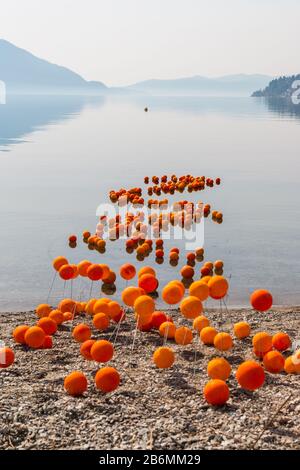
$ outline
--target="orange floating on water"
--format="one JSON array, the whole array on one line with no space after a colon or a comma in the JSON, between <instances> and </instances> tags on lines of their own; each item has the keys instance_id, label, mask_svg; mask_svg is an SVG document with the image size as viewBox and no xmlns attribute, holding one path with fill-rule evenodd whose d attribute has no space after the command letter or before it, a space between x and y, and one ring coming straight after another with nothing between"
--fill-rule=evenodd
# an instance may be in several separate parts
<instances>
[{"instance_id":1,"label":"orange floating on water","mask_svg":"<svg viewBox=\"0 0 300 470\"><path fill-rule=\"evenodd\" d=\"M149 266L145 266L143 267L139 270L138 275L139 279L142 275L146 274L150 274L154 276L155 277L156 277L156 273L155 269Z\"/></svg>"},{"instance_id":2,"label":"orange floating on water","mask_svg":"<svg viewBox=\"0 0 300 470\"><path fill-rule=\"evenodd\" d=\"M127 263L120 267L120 274L122 278L126 280L130 280L134 278L136 274L136 270L134 266L131 264Z\"/></svg>"},{"instance_id":3,"label":"orange floating on water","mask_svg":"<svg viewBox=\"0 0 300 470\"><path fill-rule=\"evenodd\" d=\"M103 275L103 270L99 264L93 264L87 268L87 274L88 278L92 281L98 281L102 279Z\"/></svg>"},{"instance_id":4,"label":"orange floating on water","mask_svg":"<svg viewBox=\"0 0 300 470\"><path fill-rule=\"evenodd\" d=\"M59 270L59 275L64 281L71 280L74 276L74 268L73 266L69 264L64 264Z\"/></svg>"},{"instance_id":5,"label":"orange floating on water","mask_svg":"<svg viewBox=\"0 0 300 470\"><path fill-rule=\"evenodd\" d=\"M182 269L181 270L181 274L183 278L188 279L192 279L194 275L194 270L191 266L187 265L185 267L184 265Z\"/></svg>"},{"instance_id":6,"label":"orange floating on water","mask_svg":"<svg viewBox=\"0 0 300 470\"><path fill-rule=\"evenodd\" d=\"M106 284L114 284L116 280L116 275L114 271L110 271L108 275L108 276L102 278L102 281Z\"/></svg>"},{"instance_id":7,"label":"orange floating on water","mask_svg":"<svg viewBox=\"0 0 300 470\"><path fill-rule=\"evenodd\" d=\"M144 290L147 293L151 293L155 291L157 289L158 285L158 281L154 275L152 274L142 274L139 278L138 284L140 288Z\"/></svg>"},{"instance_id":8,"label":"orange floating on water","mask_svg":"<svg viewBox=\"0 0 300 470\"><path fill-rule=\"evenodd\" d=\"M106 264L99 264L99 265L101 268L103 272L101 280L102 278L103 282L105 278L107 278L110 274L110 269L108 265Z\"/></svg>"},{"instance_id":9,"label":"orange floating on water","mask_svg":"<svg viewBox=\"0 0 300 470\"><path fill-rule=\"evenodd\" d=\"M53 264L54 269L58 272L63 265L67 265L68 264L68 260L64 257L62 256L60 256L54 259L52 264Z\"/></svg>"},{"instance_id":10,"label":"orange floating on water","mask_svg":"<svg viewBox=\"0 0 300 470\"><path fill-rule=\"evenodd\" d=\"M82 260L77 266L79 275L83 277L87 277L87 272L88 268L93 264L91 262L87 260Z\"/></svg>"}]
</instances>

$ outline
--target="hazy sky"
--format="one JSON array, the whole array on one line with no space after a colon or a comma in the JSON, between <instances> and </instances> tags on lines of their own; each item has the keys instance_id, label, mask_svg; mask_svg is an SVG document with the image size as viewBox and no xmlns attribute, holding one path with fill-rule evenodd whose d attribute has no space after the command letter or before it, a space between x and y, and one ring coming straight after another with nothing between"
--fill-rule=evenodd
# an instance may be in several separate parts
<instances>
[{"instance_id":1,"label":"hazy sky","mask_svg":"<svg viewBox=\"0 0 300 470\"><path fill-rule=\"evenodd\" d=\"M100 80L109 85L122 85L149 78L172 78L197 74L211 76L235 73L263 73L274 75L300 73L299 39L300 19L300 0L0 0L0 36L43 58L68 67L90 80Z\"/></svg>"}]
</instances>

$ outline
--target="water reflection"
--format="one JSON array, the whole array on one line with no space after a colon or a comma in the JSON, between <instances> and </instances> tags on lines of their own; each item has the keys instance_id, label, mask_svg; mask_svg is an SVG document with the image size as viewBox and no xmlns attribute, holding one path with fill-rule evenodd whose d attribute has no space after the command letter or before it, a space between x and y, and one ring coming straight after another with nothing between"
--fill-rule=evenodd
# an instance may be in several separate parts
<instances>
[{"instance_id":1,"label":"water reflection","mask_svg":"<svg viewBox=\"0 0 300 470\"><path fill-rule=\"evenodd\" d=\"M98 97L75 96L9 95L7 99L7 105L0 105L0 151L9 151L12 144L24 142L29 139L30 133L52 124L56 124L78 115L88 106L101 107L107 98L98 96ZM300 118L300 105L294 105L289 99L271 98L197 97L139 96L125 96L110 97L110 101L129 102L143 108L147 105L150 111L170 111L200 115L213 114L222 114L239 117L244 116L253 116L263 118L271 115L282 118Z\"/></svg>"},{"instance_id":2,"label":"water reflection","mask_svg":"<svg viewBox=\"0 0 300 470\"><path fill-rule=\"evenodd\" d=\"M297 105L293 103L291 99L279 98L263 98L263 100L269 111L270 111L274 114L278 114L279 116L283 117L287 116L300 119L300 104Z\"/></svg>"},{"instance_id":3,"label":"water reflection","mask_svg":"<svg viewBox=\"0 0 300 470\"><path fill-rule=\"evenodd\" d=\"M290 99L270 98L238 97L216 97L194 96L174 96L122 95L124 96L110 97L111 101L120 103L133 104L144 111L146 106L149 111L170 112L179 112L185 114L204 116L207 115L222 115L236 117L246 117L265 118L269 119L270 115L276 118L294 118L298 119L300 116L300 105L294 105Z\"/></svg>"},{"instance_id":4,"label":"water reflection","mask_svg":"<svg viewBox=\"0 0 300 470\"><path fill-rule=\"evenodd\" d=\"M27 140L30 133L52 124L56 124L80 114L86 106L94 106L98 107L104 104L105 97L67 96L21 95L8 95L6 105L0 105L0 151L8 151L10 145L23 142Z\"/></svg>"}]
</instances>

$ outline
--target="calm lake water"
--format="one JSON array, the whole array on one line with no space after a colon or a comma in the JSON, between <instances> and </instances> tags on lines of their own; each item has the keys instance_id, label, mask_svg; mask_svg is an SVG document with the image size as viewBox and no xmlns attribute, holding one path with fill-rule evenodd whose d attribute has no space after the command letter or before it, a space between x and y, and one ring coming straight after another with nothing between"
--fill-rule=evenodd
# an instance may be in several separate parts
<instances>
[{"instance_id":1,"label":"calm lake water","mask_svg":"<svg viewBox=\"0 0 300 470\"><path fill-rule=\"evenodd\" d=\"M9 97L6 105L0 105L0 311L24 310L46 301L53 276L51 260L58 255L65 255L74 263L84 259L107 263L116 271L122 262L130 261L139 266L139 261L124 251L124 241L109 244L105 255L90 251L80 240L76 249L68 248L67 237L72 233L80 235L84 229L95 230L97 205L107 201L108 190L123 187L142 186L144 175L183 174L205 175L222 178L222 186L191 195L194 201L201 199L224 213L224 221L221 226L209 220L205 223L205 260L224 259L225 275L231 278L228 305L248 305L249 292L262 286L271 290L276 304L300 304L300 212L299 208L300 192L300 110L283 103L247 98L154 97L148 98L115 97L92 99L76 97ZM185 263L183 254L177 268L170 267L167 256L163 265L156 265L153 254L145 262L156 266L161 284L173 278L180 278L178 270ZM49 302L54 304L64 295L70 295L70 286L57 279ZM76 280L73 287L74 297L88 298L89 286ZM116 297L126 284L118 278ZM191 197L186 194L172 198L178 200ZM174 243L166 242L166 251ZM144 106L149 106L149 113L144 112ZM201 264L196 264L197 276Z\"/></svg>"}]
</instances>

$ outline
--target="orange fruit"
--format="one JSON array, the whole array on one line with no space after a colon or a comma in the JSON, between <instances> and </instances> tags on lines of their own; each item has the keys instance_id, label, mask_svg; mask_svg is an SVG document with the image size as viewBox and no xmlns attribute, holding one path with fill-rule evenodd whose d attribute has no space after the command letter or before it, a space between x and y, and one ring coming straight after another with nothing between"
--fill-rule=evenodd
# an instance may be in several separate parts
<instances>
[{"instance_id":1,"label":"orange fruit","mask_svg":"<svg viewBox=\"0 0 300 470\"><path fill-rule=\"evenodd\" d=\"M25 344L25 334L26 332L29 328L29 326L25 325L19 325L14 329L13 334L14 341L19 344Z\"/></svg>"},{"instance_id":2,"label":"orange fruit","mask_svg":"<svg viewBox=\"0 0 300 470\"><path fill-rule=\"evenodd\" d=\"M92 359L91 352L91 348L96 341L91 339L90 339L83 342L80 347L80 352L82 356L86 359L91 361Z\"/></svg>"},{"instance_id":3,"label":"orange fruit","mask_svg":"<svg viewBox=\"0 0 300 470\"><path fill-rule=\"evenodd\" d=\"M204 301L208 298L209 294L209 288L207 284L201 280L200 281L196 281L191 284L189 288L189 292L190 296L192 296L197 297L200 301Z\"/></svg>"},{"instance_id":4,"label":"orange fruit","mask_svg":"<svg viewBox=\"0 0 300 470\"><path fill-rule=\"evenodd\" d=\"M93 318L93 323L94 327L101 331L104 331L109 327L110 321L109 317L104 313L97 313Z\"/></svg>"},{"instance_id":5,"label":"orange fruit","mask_svg":"<svg viewBox=\"0 0 300 470\"><path fill-rule=\"evenodd\" d=\"M83 394L87 389L88 382L85 376L82 372L76 371L74 371L65 378L64 383L64 387L68 394L72 396L79 396Z\"/></svg>"},{"instance_id":6,"label":"orange fruit","mask_svg":"<svg viewBox=\"0 0 300 470\"><path fill-rule=\"evenodd\" d=\"M54 334L57 330L57 324L54 320L50 318L44 317L39 320L37 324L40 328L42 328L45 333L45 334L50 336Z\"/></svg>"},{"instance_id":7,"label":"orange fruit","mask_svg":"<svg viewBox=\"0 0 300 470\"><path fill-rule=\"evenodd\" d=\"M183 278L188 279L192 279L195 273L193 268L191 266L187 265L183 267L180 272Z\"/></svg>"},{"instance_id":8,"label":"orange fruit","mask_svg":"<svg viewBox=\"0 0 300 470\"><path fill-rule=\"evenodd\" d=\"M184 345L190 344L193 340L193 335L192 330L184 326L180 326L182 327L177 328L175 332L175 341L177 344Z\"/></svg>"},{"instance_id":9,"label":"orange fruit","mask_svg":"<svg viewBox=\"0 0 300 470\"><path fill-rule=\"evenodd\" d=\"M101 390L102 392L107 393L111 392L117 389L120 383L120 376L118 372L115 368L111 367L104 367L97 372L95 378L95 382L97 389Z\"/></svg>"},{"instance_id":10,"label":"orange fruit","mask_svg":"<svg viewBox=\"0 0 300 470\"><path fill-rule=\"evenodd\" d=\"M237 338L242 339L248 337L250 334L251 330L250 326L247 322L243 321L234 324L234 333Z\"/></svg>"},{"instance_id":11,"label":"orange fruit","mask_svg":"<svg viewBox=\"0 0 300 470\"><path fill-rule=\"evenodd\" d=\"M107 362L112 359L112 358L114 354L114 348L111 342L110 342L106 340L97 340L93 345L91 349L91 356L94 361L103 363Z\"/></svg>"},{"instance_id":12,"label":"orange fruit","mask_svg":"<svg viewBox=\"0 0 300 470\"><path fill-rule=\"evenodd\" d=\"M210 325L210 323L208 319L203 315L200 315L196 317L193 322L193 328L197 331L199 332L204 328Z\"/></svg>"},{"instance_id":13,"label":"orange fruit","mask_svg":"<svg viewBox=\"0 0 300 470\"><path fill-rule=\"evenodd\" d=\"M256 352L262 355L268 352L272 349L272 336L265 332L260 332L256 334L255 334L252 340L253 347Z\"/></svg>"},{"instance_id":14,"label":"orange fruit","mask_svg":"<svg viewBox=\"0 0 300 470\"><path fill-rule=\"evenodd\" d=\"M160 325L159 330L160 335L169 339L173 339L175 336L176 331L176 327L173 322L166 321Z\"/></svg>"},{"instance_id":15,"label":"orange fruit","mask_svg":"<svg viewBox=\"0 0 300 470\"><path fill-rule=\"evenodd\" d=\"M214 406L220 406L225 404L228 400L230 395L229 393L229 389L227 385L223 380L217 379L212 379L205 385L204 390L204 396L206 401L210 404Z\"/></svg>"},{"instance_id":16,"label":"orange fruit","mask_svg":"<svg viewBox=\"0 0 300 470\"><path fill-rule=\"evenodd\" d=\"M153 360L155 364L158 368L169 368L173 365L175 360L175 356L173 351L171 348L167 347L160 347L154 352L153 356Z\"/></svg>"},{"instance_id":17,"label":"orange fruit","mask_svg":"<svg viewBox=\"0 0 300 470\"><path fill-rule=\"evenodd\" d=\"M215 358L208 362L207 370L208 376L212 379L219 379L225 381L228 379L231 373L231 367L228 361L224 358Z\"/></svg>"},{"instance_id":18,"label":"orange fruit","mask_svg":"<svg viewBox=\"0 0 300 470\"><path fill-rule=\"evenodd\" d=\"M58 311L59 309L62 313L67 312L72 312L73 314L76 312L76 308L77 304L74 300L70 299L64 299L59 303L58 307Z\"/></svg>"},{"instance_id":19,"label":"orange fruit","mask_svg":"<svg viewBox=\"0 0 300 470\"><path fill-rule=\"evenodd\" d=\"M284 368L285 363L285 359L279 351L269 351L264 355L263 360L264 365L266 369L267 370L272 373L277 373L281 372Z\"/></svg>"},{"instance_id":20,"label":"orange fruit","mask_svg":"<svg viewBox=\"0 0 300 470\"><path fill-rule=\"evenodd\" d=\"M184 295L184 291L180 286L174 282L171 282L164 287L162 291L162 297L165 303L172 305L179 303L182 299Z\"/></svg>"},{"instance_id":21,"label":"orange fruit","mask_svg":"<svg viewBox=\"0 0 300 470\"><path fill-rule=\"evenodd\" d=\"M46 335L45 338L43 345L40 347L43 349L51 349L53 347L53 343L52 336L48 335Z\"/></svg>"},{"instance_id":22,"label":"orange fruit","mask_svg":"<svg viewBox=\"0 0 300 470\"><path fill-rule=\"evenodd\" d=\"M285 372L289 374L300 374L300 364L295 364L293 361L293 356L288 356L285 361L284 368Z\"/></svg>"},{"instance_id":23,"label":"orange fruit","mask_svg":"<svg viewBox=\"0 0 300 470\"><path fill-rule=\"evenodd\" d=\"M223 332L219 332L214 338L214 345L216 348L217 349L221 351L227 351L231 349L232 349L233 343L231 336L227 333Z\"/></svg>"},{"instance_id":24,"label":"orange fruit","mask_svg":"<svg viewBox=\"0 0 300 470\"><path fill-rule=\"evenodd\" d=\"M279 332L275 334L272 339L272 343L273 347L279 351L284 351L290 348L291 344L291 342L290 338L288 334L283 332Z\"/></svg>"},{"instance_id":25,"label":"orange fruit","mask_svg":"<svg viewBox=\"0 0 300 470\"><path fill-rule=\"evenodd\" d=\"M45 333L43 329L37 326L33 326L28 329L25 334L25 341L28 346L35 349L41 348L45 340Z\"/></svg>"},{"instance_id":26,"label":"orange fruit","mask_svg":"<svg viewBox=\"0 0 300 470\"><path fill-rule=\"evenodd\" d=\"M140 316L152 314L155 310L155 302L150 296L144 295L138 297L134 303L134 309L136 313Z\"/></svg>"},{"instance_id":27,"label":"orange fruit","mask_svg":"<svg viewBox=\"0 0 300 470\"><path fill-rule=\"evenodd\" d=\"M91 335L91 330L89 326L83 323L78 325L73 329L72 335L75 340L76 341L82 343L90 339Z\"/></svg>"},{"instance_id":28,"label":"orange fruit","mask_svg":"<svg viewBox=\"0 0 300 470\"><path fill-rule=\"evenodd\" d=\"M49 314L49 318L56 322L58 326L64 322L64 314L59 310L54 310Z\"/></svg>"},{"instance_id":29,"label":"orange fruit","mask_svg":"<svg viewBox=\"0 0 300 470\"><path fill-rule=\"evenodd\" d=\"M262 289L260 289L253 292L250 298L250 302L253 308L258 311L263 312L268 310L272 307L273 301L272 295L269 291Z\"/></svg>"},{"instance_id":30,"label":"orange fruit","mask_svg":"<svg viewBox=\"0 0 300 470\"><path fill-rule=\"evenodd\" d=\"M183 316L188 319L194 319L199 315L202 313L203 308L202 303L198 298L193 296L189 296L182 300L181 304L180 305L180 310Z\"/></svg>"},{"instance_id":31,"label":"orange fruit","mask_svg":"<svg viewBox=\"0 0 300 470\"><path fill-rule=\"evenodd\" d=\"M48 317L52 309L51 308L48 304L40 304L36 309L36 313L39 318Z\"/></svg>"},{"instance_id":32,"label":"orange fruit","mask_svg":"<svg viewBox=\"0 0 300 470\"><path fill-rule=\"evenodd\" d=\"M210 296L214 299L220 299L224 297L227 293L229 286L227 280L222 276L216 275L212 277L211 278L208 283L209 291Z\"/></svg>"},{"instance_id":33,"label":"orange fruit","mask_svg":"<svg viewBox=\"0 0 300 470\"><path fill-rule=\"evenodd\" d=\"M217 331L214 327L209 326L204 328L200 331L200 338L202 342L206 345L213 345L214 343L214 339L218 332Z\"/></svg>"},{"instance_id":34,"label":"orange fruit","mask_svg":"<svg viewBox=\"0 0 300 470\"><path fill-rule=\"evenodd\" d=\"M265 378L265 374L263 369L260 364L254 361L246 361L241 364L238 368L236 374L236 378L238 382L241 387L247 390L253 391L257 389L263 385Z\"/></svg>"},{"instance_id":35,"label":"orange fruit","mask_svg":"<svg viewBox=\"0 0 300 470\"><path fill-rule=\"evenodd\" d=\"M0 368L7 368L13 364L15 359L15 357L14 353L12 349L8 347L1 347L0 350Z\"/></svg>"},{"instance_id":36,"label":"orange fruit","mask_svg":"<svg viewBox=\"0 0 300 470\"><path fill-rule=\"evenodd\" d=\"M144 290L134 286L130 286L123 290L122 295L122 301L123 301L125 305L132 307L134 306L134 304L138 297L145 294L145 292Z\"/></svg>"},{"instance_id":37,"label":"orange fruit","mask_svg":"<svg viewBox=\"0 0 300 470\"><path fill-rule=\"evenodd\" d=\"M159 311L155 311L152 315L152 327L156 329L159 329L160 325L165 322L167 321L167 315L163 312Z\"/></svg>"}]
</instances>

